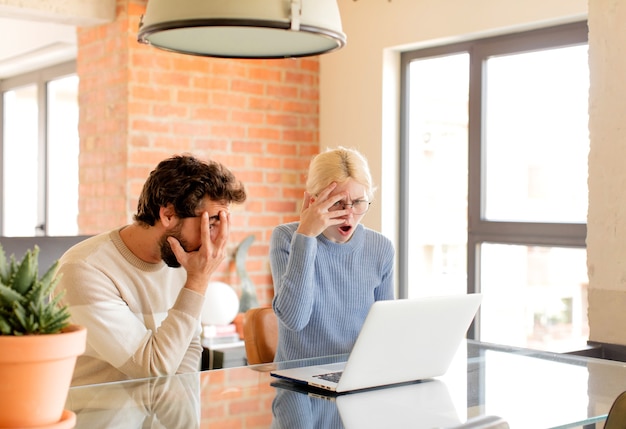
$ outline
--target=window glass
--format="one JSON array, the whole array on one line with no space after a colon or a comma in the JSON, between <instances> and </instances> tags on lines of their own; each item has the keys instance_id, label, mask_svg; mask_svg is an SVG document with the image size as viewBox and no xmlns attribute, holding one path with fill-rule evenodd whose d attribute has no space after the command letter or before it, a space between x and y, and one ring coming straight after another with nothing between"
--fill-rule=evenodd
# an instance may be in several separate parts
<instances>
[{"instance_id":1,"label":"window glass","mask_svg":"<svg viewBox=\"0 0 626 429\"><path fill-rule=\"evenodd\" d=\"M36 234L38 222L39 181L38 118L37 85L29 85L5 92L3 96L4 107L3 130L3 169L2 192L4 209L2 230L6 236L32 236Z\"/></svg>"},{"instance_id":2,"label":"window glass","mask_svg":"<svg viewBox=\"0 0 626 429\"><path fill-rule=\"evenodd\" d=\"M78 231L77 219L78 211L78 167L79 163L78 114L78 77L74 75L50 81L48 87L48 202L47 234L52 236L77 235Z\"/></svg>"},{"instance_id":3,"label":"window glass","mask_svg":"<svg viewBox=\"0 0 626 429\"><path fill-rule=\"evenodd\" d=\"M409 68L410 78L409 110L410 114L409 143L409 192L408 201L410 216L408 226L409 281L408 290L409 297L424 295L465 292L467 286L466 265L467 223L468 147L468 108L469 56L464 53L412 61Z\"/></svg>"},{"instance_id":4,"label":"window glass","mask_svg":"<svg viewBox=\"0 0 626 429\"><path fill-rule=\"evenodd\" d=\"M402 53L403 103L400 189L399 290L400 298L453 293L480 292L485 296L475 323L468 332L469 337L489 342L554 351L569 351L584 348L588 339L586 246L588 131L588 95L589 83L587 25L582 22Z\"/></svg>"},{"instance_id":5,"label":"window glass","mask_svg":"<svg viewBox=\"0 0 626 429\"><path fill-rule=\"evenodd\" d=\"M480 279L483 302L481 306L480 335L482 341L523 347L544 349L549 344L550 351L571 351L585 348L588 336L587 307L587 290L588 282L585 249L572 248L507 245L483 243L480 250Z\"/></svg>"},{"instance_id":6,"label":"window glass","mask_svg":"<svg viewBox=\"0 0 626 429\"><path fill-rule=\"evenodd\" d=\"M0 184L0 236L78 236L79 161L78 110L78 78L74 61L0 80L0 89L3 115L1 124L2 140L0 173L2 180Z\"/></svg>"},{"instance_id":7,"label":"window glass","mask_svg":"<svg viewBox=\"0 0 626 429\"><path fill-rule=\"evenodd\" d=\"M505 221L585 223L587 214L587 156L589 151L588 108L589 73L587 63L587 44L491 58L486 61L486 94L485 127L486 185L484 219Z\"/></svg>"}]
</instances>

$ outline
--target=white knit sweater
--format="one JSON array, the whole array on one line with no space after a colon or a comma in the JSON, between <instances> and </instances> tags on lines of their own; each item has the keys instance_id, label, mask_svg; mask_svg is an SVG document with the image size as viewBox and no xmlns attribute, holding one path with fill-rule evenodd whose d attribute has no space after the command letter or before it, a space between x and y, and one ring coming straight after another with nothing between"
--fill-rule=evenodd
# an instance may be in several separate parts
<instances>
[{"instance_id":1,"label":"white knit sweater","mask_svg":"<svg viewBox=\"0 0 626 429\"><path fill-rule=\"evenodd\" d=\"M89 238L71 248L61 257L58 272L62 276L56 291L66 290L62 302L70 307L71 322L87 327L87 351L77 359L72 385L79 385L198 371L202 353L200 320L204 299L202 295L184 288L187 273L181 268L171 268L162 262L157 264L146 263L135 256L124 244L119 233L118 229Z\"/></svg>"}]
</instances>

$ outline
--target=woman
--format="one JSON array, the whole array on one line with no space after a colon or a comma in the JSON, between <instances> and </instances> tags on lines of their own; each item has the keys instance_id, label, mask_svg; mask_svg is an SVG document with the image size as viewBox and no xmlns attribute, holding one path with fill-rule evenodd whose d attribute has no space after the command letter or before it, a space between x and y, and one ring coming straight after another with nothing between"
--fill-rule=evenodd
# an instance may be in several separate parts
<instances>
[{"instance_id":1,"label":"woman","mask_svg":"<svg viewBox=\"0 0 626 429\"><path fill-rule=\"evenodd\" d=\"M391 241L379 233L364 227L361 222L371 203L374 191L369 167L365 158L355 150L341 147L325 151L314 158L309 168L303 205L299 221L278 226L273 232L270 245L270 260L275 292L272 305L279 321L279 337L275 361L280 361L319 356L348 353L352 348L370 307L375 300L394 299L393 277L394 251Z\"/></svg>"}]
</instances>

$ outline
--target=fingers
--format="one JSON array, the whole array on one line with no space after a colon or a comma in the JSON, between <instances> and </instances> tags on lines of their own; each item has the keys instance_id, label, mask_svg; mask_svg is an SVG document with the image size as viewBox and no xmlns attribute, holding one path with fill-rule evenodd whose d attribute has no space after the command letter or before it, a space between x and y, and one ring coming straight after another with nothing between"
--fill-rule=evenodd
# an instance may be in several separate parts
<instances>
[{"instance_id":1,"label":"fingers","mask_svg":"<svg viewBox=\"0 0 626 429\"><path fill-rule=\"evenodd\" d=\"M218 213L219 220L215 221L212 229L208 212L203 212L201 216L200 227L200 246L196 251L185 252L178 242L171 237L167 239L171 242L175 241L183 255L180 256L172 244L176 256L183 267L187 272L187 278L186 287L204 294L211 275L218 267L227 255L226 250L230 227L230 214L223 210Z\"/></svg>"},{"instance_id":2,"label":"fingers","mask_svg":"<svg viewBox=\"0 0 626 429\"><path fill-rule=\"evenodd\" d=\"M203 251L209 254L213 253L212 246L210 220L209 213L206 211L201 214L200 231L201 243L199 251Z\"/></svg>"},{"instance_id":3,"label":"fingers","mask_svg":"<svg viewBox=\"0 0 626 429\"><path fill-rule=\"evenodd\" d=\"M303 200L302 210L305 210L310 206L311 202L311 195L307 192L305 190Z\"/></svg>"},{"instance_id":4,"label":"fingers","mask_svg":"<svg viewBox=\"0 0 626 429\"><path fill-rule=\"evenodd\" d=\"M336 203L350 197L346 192L331 193L337 188L337 183L333 182L316 195L312 196L307 192L305 192L303 206L300 216L300 220L297 232L309 236L316 236L323 232L327 227L344 224L346 221L345 216L349 214L351 210L345 209L337 210L332 206Z\"/></svg>"},{"instance_id":5,"label":"fingers","mask_svg":"<svg viewBox=\"0 0 626 429\"><path fill-rule=\"evenodd\" d=\"M182 264L186 257L186 252L180 243L175 237L171 236L170 235L167 239L167 240L177 260Z\"/></svg>"},{"instance_id":6,"label":"fingers","mask_svg":"<svg viewBox=\"0 0 626 429\"><path fill-rule=\"evenodd\" d=\"M339 193L330 195L322 201L320 201L321 206L320 207L322 210L328 213L330 218L335 218L340 217L346 215L349 211L343 207L341 210L331 210L335 204L350 197L347 192L341 192Z\"/></svg>"},{"instance_id":7,"label":"fingers","mask_svg":"<svg viewBox=\"0 0 626 429\"><path fill-rule=\"evenodd\" d=\"M222 253L224 253L223 251L226 247L229 235L230 227L230 214L225 211L219 211L219 221L218 232L214 242L214 248L218 250Z\"/></svg>"},{"instance_id":8,"label":"fingers","mask_svg":"<svg viewBox=\"0 0 626 429\"><path fill-rule=\"evenodd\" d=\"M313 200L317 206L320 213L324 213L329 211L334 204L346 198L348 198L348 194L345 192L340 192L336 194L331 194L337 186L337 182L333 182L325 188L317 195L317 199ZM344 209L340 210L333 211L331 218L333 218L347 214L347 210ZM307 209L311 203L310 199L307 205Z\"/></svg>"},{"instance_id":9,"label":"fingers","mask_svg":"<svg viewBox=\"0 0 626 429\"><path fill-rule=\"evenodd\" d=\"M201 218L200 230L201 234L201 249L204 248L207 254L215 257L222 250L226 247L229 235L230 225L230 214L225 211L220 211L218 214L219 220L215 222L212 231L208 212L202 213Z\"/></svg>"},{"instance_id":10,"label":"fingers","mask_svg":"<svg viewBox=\"0 0 626 429\"><path fill-rule=\"evenodd\" d=\"M323 201L327 199L333 190L337 187L337 182L333 182L329 185L318 194L318 201Z\"/></svg>"}]
</instances>

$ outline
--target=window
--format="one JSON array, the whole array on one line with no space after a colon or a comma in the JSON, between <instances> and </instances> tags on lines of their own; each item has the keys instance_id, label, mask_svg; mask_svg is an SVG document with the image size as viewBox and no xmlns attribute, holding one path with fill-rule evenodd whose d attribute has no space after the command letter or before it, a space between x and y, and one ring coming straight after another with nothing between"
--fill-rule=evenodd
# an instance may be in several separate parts
<instances>
[{"instance_id":1,"label":"window","mask_svg":"<svg viewBox=\"0 0 626 429\"><path fill-rule=\"evenodd\" d=\"M1 161L0 170L2 181L0 192L0 236L69 236L78 234L77 216L78 212L78 78L75 72L75 65L73 62L1 81L2 105Z\"/></svg>"},{"instance_id":2,"label":"window","mask_svg":"<svg viewBox=\"0 0 626 429\"><path fill-rule=\"evenodd\" d=\"M588 337L586 248L588 122L587 23L576 23L551 28L408 52L402 54L403 110L403 136L401 146L401 202L399 265L400 297L470 292L482 292L484 296L479 315L469 335L482 341L557 351L575 350L584 347Z\"/></svg>"}]
</instances>

